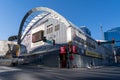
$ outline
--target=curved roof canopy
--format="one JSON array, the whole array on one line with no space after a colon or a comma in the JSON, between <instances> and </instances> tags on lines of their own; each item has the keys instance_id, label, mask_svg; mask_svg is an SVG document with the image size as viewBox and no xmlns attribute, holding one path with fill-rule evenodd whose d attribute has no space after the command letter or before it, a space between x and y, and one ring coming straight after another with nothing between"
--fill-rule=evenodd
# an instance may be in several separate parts
<instances>
[{"instance_id":1,"label":"curved roof canopy","mask_svg":"<svg viewBox=\"0 0 120 80\"><path fill-rule=\"evenodd\" d=\"M36 7L38 8L34 8L30 10L25 14L24 18L23 18L19 28L18 37L18 44L21 44L21 42L27 34L32 28L32 26L33 28L35 24L36 24L41 20L47 16L51 14L53 14L57 16L68 26L70 26L70 23L62 16L53 10L45 7Z\"/></svg>"}]
</instances>

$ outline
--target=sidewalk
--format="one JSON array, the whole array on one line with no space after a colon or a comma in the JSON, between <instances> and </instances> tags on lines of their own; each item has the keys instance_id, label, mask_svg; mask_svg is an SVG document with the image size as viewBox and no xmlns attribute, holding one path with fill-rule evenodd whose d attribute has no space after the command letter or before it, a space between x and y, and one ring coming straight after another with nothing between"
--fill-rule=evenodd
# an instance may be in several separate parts
<instances>
[{"instance_id":1,"label":"sidewalk","mask_svg":"<svg viewBox=\"0 0 120 80\"><path fill-rule=\"evenodd\" d=\"M30 64L26 65L18 65L17 67L30 69L41 69L50 68L52 67L43 66L45 65L39 65Z\"/></svg>"},{"instance_id":2,"label":"sidewalk","mask_svg":"<svg viewBox=\"0 0 120 80\"><path fill-rule=\"evenodd\" d=\"M86 70L90 69L88 70L93 69L99 69L103 67L104 66L97 66L90 68L92 67L87 68L89 67L76 68L64 68L54 67L50 67L42 65L28 64L30 65L18 65L17 67L31 69L54 69L67 70L76 70L74 71L81 70Z\"/></svg>"}]
</instances>

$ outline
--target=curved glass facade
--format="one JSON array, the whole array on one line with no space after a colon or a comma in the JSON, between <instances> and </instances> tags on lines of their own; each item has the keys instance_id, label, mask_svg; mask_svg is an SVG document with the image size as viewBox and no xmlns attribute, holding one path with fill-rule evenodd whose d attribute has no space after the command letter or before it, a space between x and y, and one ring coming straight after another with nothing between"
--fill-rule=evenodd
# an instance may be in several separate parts
<instances>
[{"instance_id":1,"label":"curved glass facade","mask_svg":"<svg viewBox=\"0 0 120 80\"><path fill-rule=\"evenodd\" d=\"M114 28L105 32L104 33L105 40L107 40L111 41L113 39L116 41L114 46L116 47L120 46L120 41L119 43L120 39L120 27L115 27L117 28Z\"/></svg>"},{"instance_id":2,"label":"curved glass facade","mask_svg":"<svg viewBox=\"0 0 120 80\"><path fill-rule=\"evenodd\" d=\"M90 31L87 27L84 26L79 28L86 34L90 36L91 36L91 32Z\"/></svg>"}]
</instances>

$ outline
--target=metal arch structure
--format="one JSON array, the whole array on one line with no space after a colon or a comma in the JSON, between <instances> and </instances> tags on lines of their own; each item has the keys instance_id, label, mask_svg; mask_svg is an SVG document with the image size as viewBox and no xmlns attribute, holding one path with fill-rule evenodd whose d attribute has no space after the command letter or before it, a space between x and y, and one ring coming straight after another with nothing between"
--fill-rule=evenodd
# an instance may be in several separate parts
<instances>
[{"instance_id":1,"label":"metal arch structure","mask_svg":"<svg viewBox=\"0 0 120 80\"><path fill-rule=\"evenodd\" d=\"M18 41L17 41L20 46L21 42L21 39L23 27L27 18L32 14L32 13L41 11L49 13L48 16L50 14L54 14L58 16L67 26L71 26L70 25L69 21L68 21L62 16L58 13L51 9L44 7L36 7L38 8L34 8L28 11L23 18L20 25L18 35ZM45 17L44 15L43 19Z\"/></svg>"}]
</instances>

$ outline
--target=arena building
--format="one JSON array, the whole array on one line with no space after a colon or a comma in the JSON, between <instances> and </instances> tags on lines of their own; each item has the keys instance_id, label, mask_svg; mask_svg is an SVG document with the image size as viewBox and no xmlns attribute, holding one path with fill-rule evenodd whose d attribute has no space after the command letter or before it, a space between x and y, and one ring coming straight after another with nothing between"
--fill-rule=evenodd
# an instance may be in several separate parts
<instances>
[{"instance_id":1,"label":"arena building","mask_svg":"<svg viewBox=\"0 0 120 80\"><path fill-rule=\"evenodd\" d=\"M40 7L32 9L31 10L27 12L22 21L20 27L18 35L18 43L20 46L20 56L24 58L27 61L25 62L41 64L48 66L55 67L68 67L69 64L69 67L86 67L92 65L97 66L101 65L108 64L111 62L108 54L113 54L112 50L109 49L103 45L98 45L97 41L90 36L84 33L81 29L76 26L59 14L53 10L45 7ZM71 47L73 51L74 52L70 52L68 48ZM43 38L45 38L48 40L43 41ZM54 41L54 45L53 43Z\"/></svg>"}]
</instances>

